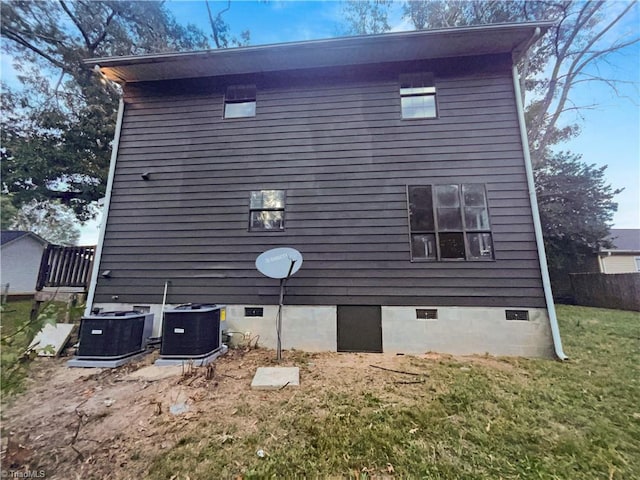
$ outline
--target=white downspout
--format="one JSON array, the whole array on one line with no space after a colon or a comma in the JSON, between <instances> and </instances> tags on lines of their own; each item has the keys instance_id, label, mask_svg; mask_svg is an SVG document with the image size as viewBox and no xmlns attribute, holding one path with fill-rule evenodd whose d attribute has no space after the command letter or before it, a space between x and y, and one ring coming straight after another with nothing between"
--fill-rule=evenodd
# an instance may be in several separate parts
<instances>
[{"instance_id":1,"label":"white downspout","mask_svg":"<svg viewBox=\"0 0 640 480\"><path fill-rule=\"evenodd\" d=\"M533 222L542 279L543 286L554 346L556 356L561 360L567 360L568 358L563 351L562 345L552 293L547 261L545 252L540 218L537 199L532 165L529 148L523 107L517 66L513 64L513 78L516 100L516 104L519 123L520 133L523 150L529 197L533 216Z\"/></svg>"},{"instance_id":2,"label":"white downspout","mask_svg":"<svg viewBox=\"0 0 640 480\"><path fill-rule=\"evenodd\" d=\"M86 316L90 315L93 305L103 246L114 180L116 163L118 153L121 130L124 112L124 100L120 98L113 144L107 183L105 199L103 209L98 242L95 254L91 278L84 315Z\"/></svg>"},{"instance_id":3,"label":"white downspout","mask_svg":"<svg viewBox=\"0 0 640 480\"><path fill-rule=\"evenodd\" d=\"M598 260L600 269L600 273L607 273L606 270L606 264L604 260L604 257L600 254L598 254Z\"/></svg>"}]
</instances>

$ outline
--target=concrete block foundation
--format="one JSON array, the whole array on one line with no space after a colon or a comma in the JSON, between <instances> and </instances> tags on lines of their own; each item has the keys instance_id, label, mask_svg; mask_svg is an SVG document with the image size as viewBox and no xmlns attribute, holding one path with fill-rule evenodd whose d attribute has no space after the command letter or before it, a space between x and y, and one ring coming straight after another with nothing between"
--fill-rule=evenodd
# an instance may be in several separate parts
<instances>
[{"instance_id":1,"label":"concrete block foundation","mask_svg":"<svg viewBox=\"0 0 640 480\"><path fill-rule=\"evenodd\" d=\"M413 354L435 352L461 355L476 354L534 357L553 357L553 343L547 310L542 308L510 307L449 307L427 306L381 306L381 324L383 344L383 352ZM283 310L282 335L282 348L303 350L308 352L337 351L337 306L285 306ZM251 339L260 346L275 349L277 344L276 327L277 305L226 305L226 320L221 324L224 331L233 333L231 344ZM142 307L155 314L154 336L159 336L161 331L161 305L113 304L95 304L105 310L122 310ZM504 312L508 309L528 311L529 320L506 320ZM419 319L417 309L437 310L437 319ZM244 316L246 308L262 308L262 316Z\"/></svg>"}]
</instances>

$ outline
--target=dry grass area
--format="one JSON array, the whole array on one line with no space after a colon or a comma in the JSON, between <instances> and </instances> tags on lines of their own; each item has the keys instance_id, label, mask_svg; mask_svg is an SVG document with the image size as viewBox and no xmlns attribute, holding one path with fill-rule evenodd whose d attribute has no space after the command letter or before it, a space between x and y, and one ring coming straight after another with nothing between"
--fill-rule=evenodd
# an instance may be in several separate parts
<instances>
[{"instance_id":1,"label":"dry grass area","mask_svg":"<svg viewBox=\"0 0 640 480\"><path fill-rule=\"evenodd\" d=\"M23 393L13 398L3 411L3 470L44 472L47 479L162 479L173 480L227 478L398 478L417 477L435 479L640 479L640 422L638 368L640 338L637 314L601 310L564 308L563 333L571 362L487 357L456 357L433 354L398 356L394 355L285 352L282 365L300 367L300 386L274 391L252 391L249 385L257 367L275 365L275 352L262 349L230 351L210 368L150 367L155 353L140 362L109 370L65 368L65 359L36 359ZM186 412L172 412L170 407L185 404Z\"/></svg>"},{"instance_id":2,"label":"dry grass area","mask_svg":"<svg viewBox=\"0 0 640 480\"><path fill-rule=\"evenodd\" d=\"M285 388L279 391L251 391L250 384L257 367L277 365L274 351L258 349L248 351L237 349L218 359L210 368L150 366L157 355L147 356L143 361L114 369L82 369L65 367L66 359L37 359L26 387L26 393L16 398L5 412L3 449L5 453L4 468L46 472L46 479L93 478L108 479L147 478L152 461L190 438L218 436L221 446L237 444L242 438L261 437L262 441L233 456L249 459L246 463L235 459L228 470L242 474L259 458L255 452L261 448L267 455L287 432L272 425L279 417L301 408L301 414L312 411L319 422L329 413L323 404L325 395L380 395L385 398L386 408L408 404L412 399L404 394L413 389L425 387L428 370L415 368L412 364L413 357L369 354L356 354L284 352L282 366L300 366L302 386ZM169 407L185 403L188 411L172 415ZM420 375L398 374L369 366L411 371ZM426 357L434 361L440 356L433 354Z\"/></svg>"}]
</instances>

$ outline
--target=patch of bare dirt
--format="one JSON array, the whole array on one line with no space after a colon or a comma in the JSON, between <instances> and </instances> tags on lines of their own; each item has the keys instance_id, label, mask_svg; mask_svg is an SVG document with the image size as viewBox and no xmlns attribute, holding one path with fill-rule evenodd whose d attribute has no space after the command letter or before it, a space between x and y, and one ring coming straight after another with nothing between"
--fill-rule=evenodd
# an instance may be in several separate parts
<instances>
[{"instance_id":1,"label":"patch of bare dirt","mask_svg":"<svg viewBox=\"0 0 640 480\"><path fill-rule=\"evenodd\" d=\"M269 414L304 397L306 402L316 402L318 416L322 415L321 392L373 392L391 404L402 404L413 387L423 389L430 362L437 362L439 358L429 354L419 357L379 354L361 354L284 352L283 366L300 366L300 387L271 391L251 391L250 384L257 367L276 365L274 352L262 349L246 350L231 350L210 366L197 368L188 365L173 367L151 367L158 354L147 355L143 361L112 369L66 368L66 359L38 359L33 366L26 392L13 399L3 412L2 459L3 469L13 471L44 471L47 479L110 479L143 478L151 460L172 447L184 436L215 425L224 443L228 431L250 434L260 428L259 415L243 415L242 410ZM403 385L403 395L396 392L391 386Z\"/></svg>"}]
</instances>

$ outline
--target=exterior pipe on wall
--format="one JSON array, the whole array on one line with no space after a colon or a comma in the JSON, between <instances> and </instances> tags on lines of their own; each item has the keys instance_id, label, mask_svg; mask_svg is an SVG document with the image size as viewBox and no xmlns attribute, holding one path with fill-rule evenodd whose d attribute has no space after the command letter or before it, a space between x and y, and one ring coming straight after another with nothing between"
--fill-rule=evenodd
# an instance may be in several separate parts
<instances>
[{"instance_id":1,"label":"exterior pipe on wall","mask_svg":"<svg viewBox=\"0 0 640 480\"><path fill-rule=\"evenodd\" d=\"M167 302L168 287L171 282L170 280L166 280L164 286L164 290L162 303L161 310L159 328L160 335L162 335L162 330L164 322L164 315Z\"/></svg>"},{"instance_id":2,"label":"exterior pipe on wall","mask_svg":"<svg viewBox=\"0 0 640 480\"><path fill-rule=\"evenodd\" d=\"M544 245L540 218L534 180L533 170L528 143L525 120L524 111L521 94L518 70L516 64L513 67L513 78L520 133L523 150L528 188L533 217L534 229L541 272L543 286L554 346L556 356L561 360L567 360L568 358L563 351L562 345L553 298ZM539 35L539 29L537 29L536 36Z\"/></svg>"},{"instance_id":3,"label":"exterior pipe on wall","mask_svg":"<svg viewBox=\"0 0 640 480\"><path fill-rule=\"evenodd\" d=\"M600 273L608 273L606 270L606 265L604 261L604 257L600 255L598 255L598 261L600 269ZM610 252L608 252L608 256L610 256Z\"/></svg>"},{"instance_id":4,"label":"exterior pipe on wall","mask_svg":"<svg viewBox=\"0 0 640 480\"><path fill-rule=\"evenodd\" d=\"M113 185L120 138L124 112L124 100L120 98L116 126L112 148L108 178L100 228L98 243L95 254L91 278L84 315L89 316L93 307L96 286L99 273L99 269L105 234Z\"/></svg>"}]
</instances>

